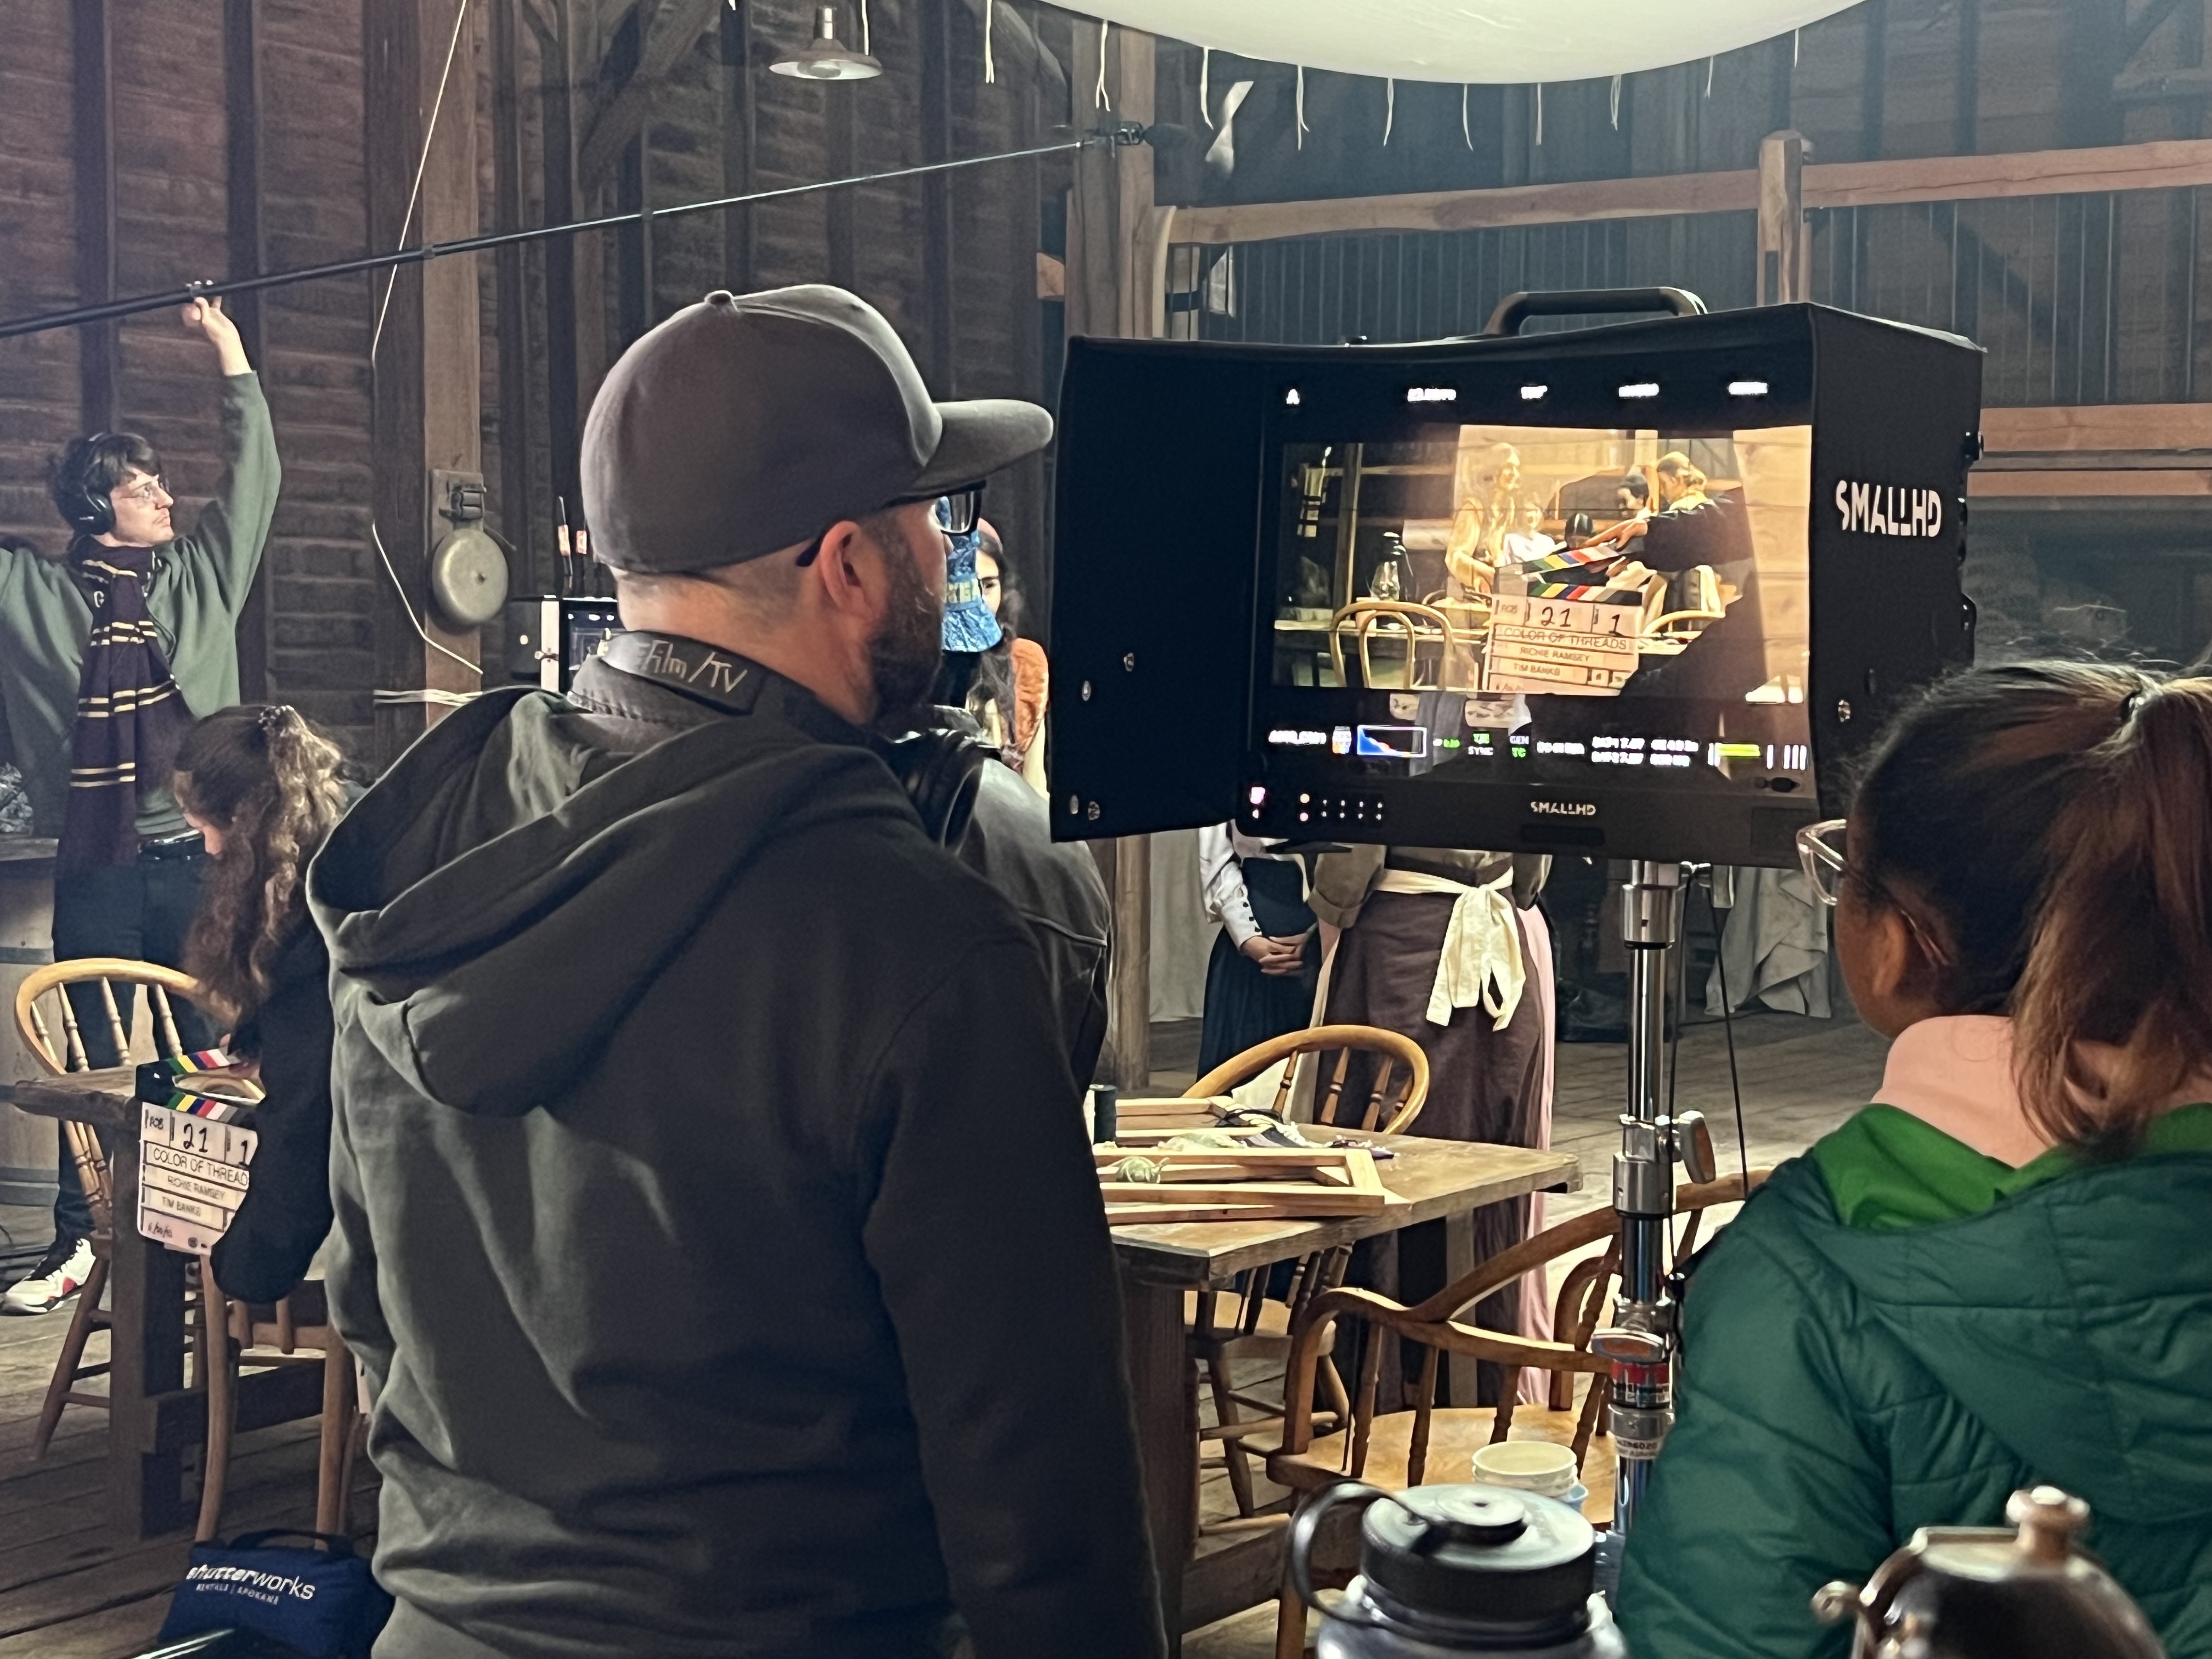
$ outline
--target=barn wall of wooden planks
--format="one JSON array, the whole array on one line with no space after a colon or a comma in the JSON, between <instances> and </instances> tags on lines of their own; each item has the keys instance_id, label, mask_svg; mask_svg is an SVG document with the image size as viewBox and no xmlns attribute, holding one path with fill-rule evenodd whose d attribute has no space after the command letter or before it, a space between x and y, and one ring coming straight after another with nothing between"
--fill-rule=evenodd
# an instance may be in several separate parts
<instances>
[{"instance_id":1,"label":"barn wall of wooden planks","mask_svg":"<svg viewBox=\"0 0 2212 1659\"><path fill-rule=\"evenodd\" d=\"M17 316L216 276L308 264L441 238L1023 147L1066 129L1071 17L1000 0L994 33L995 84L981 84L981 12L973 0L873 0L869 16L881 80L829 88L769 75L768 62L811 35L810 7L776 0L469 0L413 217L409 200L460 0L224 0L192 7L139 0L21 0L0 67L0 316ZM417 636L370 541L370 518L419 612L429 466L483 472L492 526L511 546L516 592L551 582L554 496L576 503L574 438L604 368L642 329L713 289L838 281L881 306L910 342L939 395L1045 397L1057 339L1037 276L1069 168L1056 157L833 193L410 269L395 280L373 372L369 347L386 279L356 276L282 288L233 303L270 393L286 477L259 589L240 634L247 693L290 700L371 763L389 758L428 718L422 707L374 713L374 688L474 687L474 676ZM0 343L0 532L57 550L65 539L43 484L47 459L74 434L121 426L155 438L189 514L217 475L216 395L205 348L161 313ZM988 511L1044 587L1047 471L1038 462L994 484ZM480 641L434 631L440 643L473 659Z\"/></svg>"}]
</instances>

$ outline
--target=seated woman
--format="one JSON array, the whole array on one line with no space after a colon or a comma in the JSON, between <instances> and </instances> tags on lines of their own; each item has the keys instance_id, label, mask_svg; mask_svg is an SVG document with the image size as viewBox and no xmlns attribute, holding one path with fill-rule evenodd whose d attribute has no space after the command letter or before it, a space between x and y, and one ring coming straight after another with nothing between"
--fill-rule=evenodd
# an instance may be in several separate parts
<instances>
[{"instance_id":1,"label":"seated woman","mask_svg":"<svg viewBox=\"0 0 2212 1659\"><path fill-rule=\"evenodd\" d=\"M1771 1659L1844 1653L1850 1633L1814 1622L1808 1599L1830 1579L1856 1583L1921 1525L1998 1523L2011 1491L2047 1480L2087 1500L2094 1514L2087 1540L2142 1607L2175 1657L2212 1655L2212 679L2159 680L2130 668L2051 662L1968 671L1945 682L1895 724L1872 759L1847 822L1805 838L1836 915L1837 951L1861 1015L1893 1041L1878 1103L1779 1170L1716 1243L1686 1293L1680 1413L1628 1541L1619 1611L1637 1659Z\"/></svg>"},{"instance_id":2,"label":"seated woman","mask_svg":"<svg viewBox=\"0 0 2212 1659\"><path fill-rule=\"evenodd\" d=\"M211 1258L217 1282L231 1297L258 1304L276 1301L297 1286L332 1224L328 1176L333 1031L325 943L306 912L305 871L348 803L339 751L289 705L223 709L198 722L184 738L175 763L174 790L187 821L204 836L210 860L199 912L185 947L185 967L204 987L211 1009L234 1022L230 1052L257 1061L266 1097L252 1115L259 1139L248 1193Z\"/></svg>"}]
</instances>

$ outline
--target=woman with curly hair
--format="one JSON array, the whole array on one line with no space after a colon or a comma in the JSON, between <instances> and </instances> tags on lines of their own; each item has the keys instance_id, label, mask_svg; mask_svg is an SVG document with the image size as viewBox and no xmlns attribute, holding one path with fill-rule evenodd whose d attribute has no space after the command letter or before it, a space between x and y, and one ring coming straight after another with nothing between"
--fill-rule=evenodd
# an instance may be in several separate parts
<instances>
[{"instance_id":1,"label":"woman with curly hair","mask_svg":"<svg viewBox=\"0 0 2212 1659\"><path fill-rule=\"evenodd\" d=\"M210 860L199 911L185 946L185 968L201 982L210 1012L232 1022L231 1053L257 1062L266 1097L253 1115L259 1142L249 1193L211 1257L218 1285L236 1299L273 1303L299 1284L332 1223L328 1182L332 1029L325 945L306 912L305 871L349 804L340 751L288 705L226 708L198 722L184 738L175 761L174 792L187 820L204 836Z\"/></svg>"}]
</instances>

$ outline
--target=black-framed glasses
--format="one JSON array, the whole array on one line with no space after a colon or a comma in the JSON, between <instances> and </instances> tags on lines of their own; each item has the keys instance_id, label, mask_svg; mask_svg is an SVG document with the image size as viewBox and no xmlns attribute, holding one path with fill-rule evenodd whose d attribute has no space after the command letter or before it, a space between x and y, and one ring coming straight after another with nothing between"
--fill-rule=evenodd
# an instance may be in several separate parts
<instances>
[{"instance_id":1,"label":"black-framed glasses","mask_svg":"<svg viewBox=\"0 0 2212 1659\"><path fill-rule=\"evenodd\" d=\"M985 486L981 481L945 493L902 496L884 504L883 510L926 503L933 504L936 526L947 535L963 535L974 531L981 520L981 503ZM824 531L810 543L795 561L801 567L811 565L818 556L828 532Z\"/></svg>"},{"instance_id":2,"label":"black-framed glasses","mask_svg":"<svg viewBox=\"0 0 2212 1659\"><path fill-rule=\"evenodd\" d=\"M1820 903L1832 908L1838 905L1845 880L1855 872L1848 857L1848 820L1839 818L1818 822L1802 828L1795 836L1801 865ZM1862 876L1869 890L1895 911L1904 921L1927 957L1939 966L1950 966L1948 955L1906 907L1877 881Z\"/></svg>"},{"instance_id":3,"label":"black-framed glasses","mask_svg":"<svg viewBox=\"0 0 2212 1659\"><path fill-rule=\"evenodd\" d=\"M912 504L921 501L934 500L935 517L939 528L949 535L963 535L974 531L980 520L981 499L985 485L979 482L934 497L910 497L892 505Z\"/></svg>"}]
</instances>

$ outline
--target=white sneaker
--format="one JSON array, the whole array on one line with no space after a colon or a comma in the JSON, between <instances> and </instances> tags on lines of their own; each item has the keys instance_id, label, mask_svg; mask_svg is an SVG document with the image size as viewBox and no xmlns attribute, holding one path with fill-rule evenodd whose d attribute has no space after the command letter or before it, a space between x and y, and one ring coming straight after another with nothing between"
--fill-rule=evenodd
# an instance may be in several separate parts
<instances>
[{"instance_id":1,"label":"white sneaker","mask_svg":"<svg viewBox=\"0 0 2212 1659\"><path fill-rule=\"evenodd\" d=\"M58 1242L33 1275L15 1283L0 1298L0 1311L11 1315L43 1315L52 1311L78 1292L92 1272L94 1258L88 1238L70 1242Z\"/></svg>"}]
</instances>

